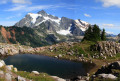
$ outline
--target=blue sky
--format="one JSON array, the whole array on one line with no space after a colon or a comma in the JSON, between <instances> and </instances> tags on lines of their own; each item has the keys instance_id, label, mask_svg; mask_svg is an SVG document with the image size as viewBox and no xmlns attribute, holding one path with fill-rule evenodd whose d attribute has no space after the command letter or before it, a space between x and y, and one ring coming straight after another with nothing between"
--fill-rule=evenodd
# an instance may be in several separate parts
<instances>
[{"instance_id":1,"label":"blue sky","mask_svg":"<svg viewBox=\"0 0 120 81\"><path fill-rule=\"evenodd\" d=\"M120 33L120 0L0 0L0 25L9 26L13 25L21 19L28 13L30 12L32 13L36 13L41 10L45 10L47 13L60 17L67 17L73 19L80 19L84 21L89 22L91 24L95 24L99 25L101 29L104 28L105 28L107 32L116 34Z\"/></svg>"}]
</instances>

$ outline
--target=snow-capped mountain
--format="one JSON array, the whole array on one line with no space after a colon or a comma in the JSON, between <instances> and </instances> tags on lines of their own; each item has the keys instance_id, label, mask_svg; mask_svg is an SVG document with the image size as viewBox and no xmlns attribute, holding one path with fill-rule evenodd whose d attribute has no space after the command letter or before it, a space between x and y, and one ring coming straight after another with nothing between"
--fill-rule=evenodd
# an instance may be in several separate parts
<instances>
[{"instance_id":1,"label":"snow-capped mountain","mask_svg":"<svg viewBox=\"0 0 120 81\"><path fill-rule=\"evenodd\" d=\"M57 33L63 35L70 35L79 36L83 35L85 30L87 30L90 24L84 21L79 20L81 19L76 20L70 19L65 17L59 18L55 16L48 14L43 10L35 14L33 13L29 13L21 20L17 23L16 22L15 26L20 27L24 27L24 26L33 28L36 27L37 27L44 23L48 31L56 32Z\"/></svg>"}]
</instances>

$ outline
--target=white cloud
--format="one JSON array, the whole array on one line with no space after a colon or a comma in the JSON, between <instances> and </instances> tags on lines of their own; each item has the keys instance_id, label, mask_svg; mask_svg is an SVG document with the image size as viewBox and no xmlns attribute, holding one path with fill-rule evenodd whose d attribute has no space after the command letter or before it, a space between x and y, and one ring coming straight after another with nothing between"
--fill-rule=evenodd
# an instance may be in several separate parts
<instances>
[{"instance_id":1,"label":"white cloud","mask_svg":"<svg viewBox=\"0 0 120 81\"><path fill-rule=\"evenodd\" d=\"M16 21L0 21L0 25L7 26L12 26L16 23L18 22Z\"/></svg>"},{"instance_id":2,"label":"white cloud","mask_svg":"<svg viewBox=\"0 0 120 81\"><path fill-rule=\"evenodd\" d=\"M20 13L14 16L10 16L6 18L7 20L12 19L18 17L19 17L23 14Z\"/></svg>"},{"instance_id":3,"label":"white cloud","mask_svg":"<svg viewBox=\"0 0 120 81\"><path fill-rule=\"evenodd\" d=\"M114 32L106 31L107 34L114 34Z\"/></svg>"},{"instance_id":4,"label":"white cloud","mask_svg":"<svg viewBox=\"0 0 120 81\"><path fill-rule=\"evenodd\" d=\"M35 6L21 5L15 5L11 8L4 11L22 11L20 10L28 12L29 11L39 10L44 9L53 9L61 7L65 7L64 6L52 5L39 5Z\"/></svg>"},{"instance_id":5,"label":"white cloud","mask_svg":"<svg viewBox=\"0 0 120 81\"><path fill-rule=\"evenodd\" d=\"M92 16L88 14L84 14L84 16L89 17L90 17Z\"/></svg>"},{"instance_id":6,"label":"white cloud","mask_svg":"<svg viewBox=\"0 0 120 81\"><path fill-rule=\"evenodd\" d=\"M1 0L0 3L1 4L5 4L9 2L11 2L15 4L31 4L33 3L29 0Z\"/></svg>"},{"instance_id":7,"label":"white cloud","mask_svg":"<svg viewBox=\"0 0 120 81\"><path fill-rule=\"evenodd\" d=\"M24 5L14 5L14 7L10 9L4 10L7 11L15 11L25 9L26 6Z\"/></svg>"},{"instance_id":8,"label":"white cloud","mask_svg":"<svg viewBox=\"0 0 120 81\"><path fill-rule=\"evenodd\" d=\"M120 0L98 0L96 1L101 1L102 2L104 7L106 7L115 6L120 7Z\"/></svg>"},{"instance_id":9,"label":"white cloud","mask_svg":"<svg viewBox=\"0 0 120 81\"><path fill-rule=\"evenodd\" d=\"M0 3L1 4L5 4L9 1L7 0L1 0Z\"/></svg>"},{"instance_id":10,"label":"white cloud","mask_svg":"<svg viewBox=\"0 0 120 81\"><path fill-rule=\"evenodd\" d=\"M114 27L116 25L112 24L102 24L103 27Z\"/></svg>"},{"instance_id":11,"label":"white cloud","mask_svg":"<svg viewBox=\"0 0 120 81\"><path fill-rule=\"evenodd\" d=\"M31 4L30 0L12 0L12 3L24 4L25 4L28 3L26 4Z\"/></svg>"},{"instance_id":12,"label":"white cloud","mask_svg":"<svg viewBox=\"0 0 120 81\"><path fill-rule=\"evenodd\" d=\"M37 10L44 9L53 8L57 6L49 5L37 5L39 6L34 6L28 7L24 10L29 11Z\"/></svg>"}]
</instances>

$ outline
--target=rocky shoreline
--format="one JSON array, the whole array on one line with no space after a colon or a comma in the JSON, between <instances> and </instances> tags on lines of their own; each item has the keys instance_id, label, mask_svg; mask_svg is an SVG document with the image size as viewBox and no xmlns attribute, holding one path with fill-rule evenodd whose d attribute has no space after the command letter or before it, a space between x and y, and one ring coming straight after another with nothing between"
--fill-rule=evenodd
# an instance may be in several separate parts
<instances>
[{"instance_id":1,"label":"rocky shoreline","mask_svg":"<svg viewBox=\"0 0 120 81\"><path fill-rule=\"evenodd\" d=\"M0 60L0 79L2 79L6 81L13 81L15 79L19 81L33 81L28 79L27 79L18 75L14 73L13 74L13 70L14 72L18 72L17 68L13 67L13 65L6 65L4 61L2 60Z\"/></svg>"},{"instance_id":2,"label":"rocky shoreline","mask_svg":"<svg viewBox=\"0 0 120 81\"><path fill-rule=\"evenodd\" d=\"M29 79L25 77L21 76L17 74L19 72L16 67L15 67L12 65L6 65L4 61L2 60L0 60L0 81L2 80L5 81L37 81L33 79ZM64 79L60 78L56 76L48 76L50 77L55 81L67 81ZM37 71L33 71L29 74L32 74L37 77L37 76L41 75L42 74ZM45 77L49 75L43 74L43 77ZM25 70L24 72L26 72ZM42 76L40 76L40 77L41 77Z\"/></svg>"},{"instance_id":3,"label":"rocky shoreline","mask_svg":"<svg viewBox=\"0 0 120 81\"><path fill-rule=\"evenodd\" d=\"M2 56L13 55L21 53L32 53L33 52L33 48L28 46L21 45L17 44L12 44L0 43L0 55Z\"/></svg>"}]
</instances>

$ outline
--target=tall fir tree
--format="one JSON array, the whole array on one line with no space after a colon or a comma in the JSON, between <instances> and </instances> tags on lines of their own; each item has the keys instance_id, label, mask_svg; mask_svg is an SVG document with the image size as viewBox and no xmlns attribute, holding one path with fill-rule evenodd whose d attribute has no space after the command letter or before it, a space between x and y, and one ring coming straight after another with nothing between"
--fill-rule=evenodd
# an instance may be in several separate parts
<instances>
[{"instance_id":1,"label":"tall fir tree","mask_svg":"<svg viewBox=\"0 0 120 81\"><path fill-rule=\"evenodd\" d=\"M92 27L90 25L89 27L86 31L84 37L82 41L87 40L89 40L90 42L92 35Z\"/></svg>"},{"instance_id":2,"label":"tall fir tree","mask_svg":"<svg viewBox=\"0 0 120 81\"><path fill-rule=\"evenodd\" d=\"M104 41L106 40L105 29L103 29L101 36L101 40Z\"/></svg>"},{"instance_id":3,"label":"tall fir tree","mask_svg":"<svg viewBox=\"0 0 120 81\"><path fill-rule=\"evenodd\" d=\"M96 42L96 41L100 41L101 39L100 28L95 24L93 27L93 36L92 40Z\"/></svg>"}]
</instances>

